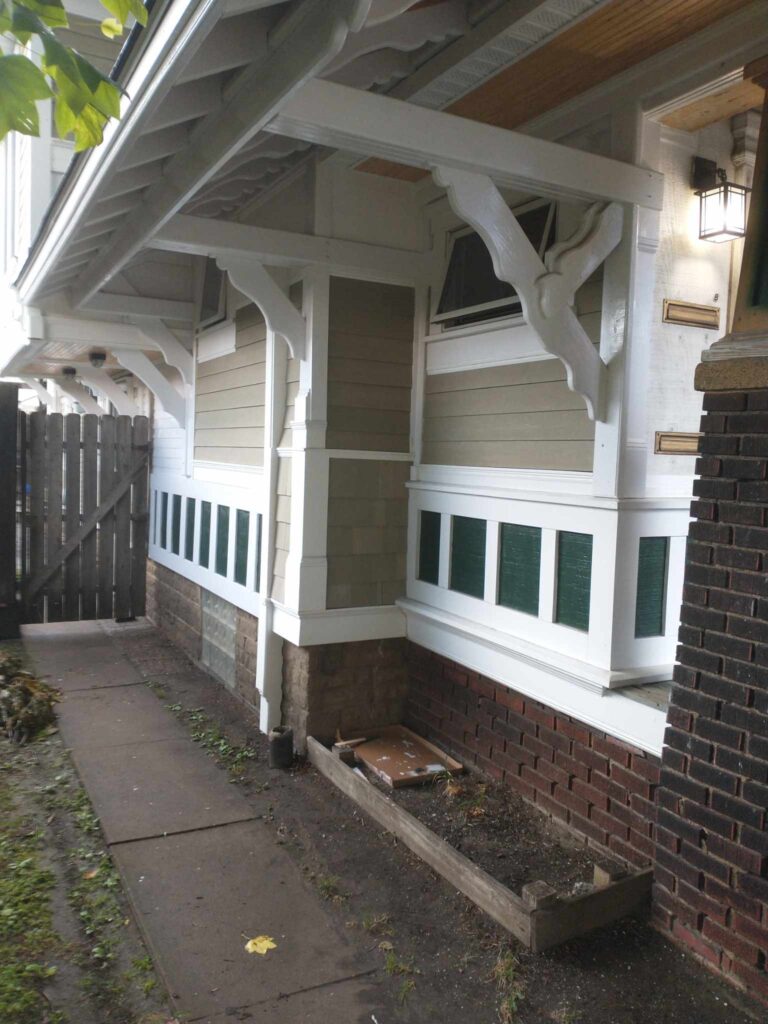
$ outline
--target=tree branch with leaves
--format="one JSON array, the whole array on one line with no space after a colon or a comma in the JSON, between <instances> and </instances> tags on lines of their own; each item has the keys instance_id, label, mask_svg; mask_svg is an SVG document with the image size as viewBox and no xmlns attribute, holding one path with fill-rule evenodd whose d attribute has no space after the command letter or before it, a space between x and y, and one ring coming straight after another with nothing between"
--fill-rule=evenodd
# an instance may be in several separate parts
<instances>
[{"instance_id":1,"label":"tree branch with leaves","mask_svg":"<svg viewBox=\"0 0 768 1024\"><path fill-rule=\"evenodd\" d=\"M119 118L121 93L119 86L76 51L59 40L55 33L70 24L61 0L0 0L0 33L5 38L7 51L0 58L0 141L11 131L38 137L40 131L38 101L52 99L54 106L54 119L57 133L62 139L73 135L76 151L92 148L102 141L104 127L111 118ZM101 22L101 32L110 39L122 35L131 16L141 25L146 25L148 11L140 0L100 0L109 16Z\"/></svg>"}]
</instances>

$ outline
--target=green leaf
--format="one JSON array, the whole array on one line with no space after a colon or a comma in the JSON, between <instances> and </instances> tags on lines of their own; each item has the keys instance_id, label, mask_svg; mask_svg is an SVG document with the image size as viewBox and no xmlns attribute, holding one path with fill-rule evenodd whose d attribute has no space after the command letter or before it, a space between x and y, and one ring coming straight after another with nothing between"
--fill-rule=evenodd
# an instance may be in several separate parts
<instances>
[{"instance_id":1,"label":"green leaf","mask_svg":"<svg viewBox=\"0 0 768 1024\"><path fill-rule=\"evenodd\" d=\"M23 6L36 13L44 24L52 28L66 27L69 23L67 15L61 0L23 0Z\"/></svg>"},{"instance_id":2,"label":"green leaf","mask_svg":"<svg viewBox=\"0 0 768 1024\"><path fill-rule=\"evenodd\" d=\"M122 35L123 31L123 26L116 18L106 18L101 23L100 27L103 35L110 39L116 38Z\"/></svg>"},{"instance_id":3,"label":"green leaf","mask_svg":"<svg viewBox=\"0 0 768 1024\"><path fill-rule=\"evenodd\" d=\"M39 119L35 101L50 97L51 91L43 73L29 58L21 55L8 55L0 57L0 140L11 130L36 137L39 133Z\"/></svg>"},{"instance_id":4,"label":"green leaf","mask_svg":"<svg viewBox=\"0 0 768 1024\"><path fill-rule=\"evenodd\" d=\"M114 17L123 27L127 22L131 14L140 25L147 25L148 14L147 10L141 0L101 0L102 4Z\"/></svg>"}]
</instances>

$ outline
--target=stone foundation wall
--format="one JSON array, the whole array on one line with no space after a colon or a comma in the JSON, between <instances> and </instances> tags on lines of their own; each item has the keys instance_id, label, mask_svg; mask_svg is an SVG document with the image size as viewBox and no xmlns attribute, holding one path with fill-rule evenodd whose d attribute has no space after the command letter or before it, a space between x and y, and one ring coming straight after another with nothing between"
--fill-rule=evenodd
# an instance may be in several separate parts
<instances>
[{"instance_id":1,"label":"stone foundation wall","mask_svg":"<svg viewBox=\"0 0 768 1024\"><path fill-rule=\"evenodd\" d=\"M200 586L152 560L147 561L147 616L175 645L179 647L196 663L202 664L203 602L203 591ZM248 704L259 709L259 693L256 687L256 663L258 632L258 618L238 608L234 608L234 669L223 682Z\"/></svg>"},{"instance_id":2,"label":"stone foundation wall","mask_svg":"<svg viewBox=\"0 0 768 1024\"><path fill-rule=\"evenodd\" d=\"M705 394L701 447L690 528L677 665L668 722L659 797L658 842L654 909L657 923L707 963L768 1002L768 705L768 390L709 393Z\"/></svg>"},{"instance_id":3,"label":"stone foundation wall","mask_svg":"<svg viewBox=\"0 0 768 1024\"><path fill-rule=\"evenodd\" d=\"M521 694L443 657L410 643L408 664L409 683L405 722L409 727L509 787L543 811L594 843L640 867L649 866L654 856L655 798L660 768L658 759Z\"/></svg>"},{"instance_id":4,"label":"stone foundation wall","mask_svg":"<svg viewBox=\"0 0 768 1024\"><path fill-rule=\"evenodd\" d=\"M150 559L147 563L147 582L146 611L147 617L195 662L199 662L201 655L202 618L201 603L201 588L196 584Z\"/></svg>"},{"instance_id":5,"label":"stone foundation wall","mask_svg":"<svg viewBox=\"0 0 768 1024\"><path fill-rule=\"evenodd\" d=\"M299 647L285 641L283 645L283 686L282 723L293 728L297 750L303 750L308 734L322 741L333 741L337 731L348 737L381 725L401 722L407 685L406 672L406 641L402 639L378 640Z\"/></svg>"}]
</instances>

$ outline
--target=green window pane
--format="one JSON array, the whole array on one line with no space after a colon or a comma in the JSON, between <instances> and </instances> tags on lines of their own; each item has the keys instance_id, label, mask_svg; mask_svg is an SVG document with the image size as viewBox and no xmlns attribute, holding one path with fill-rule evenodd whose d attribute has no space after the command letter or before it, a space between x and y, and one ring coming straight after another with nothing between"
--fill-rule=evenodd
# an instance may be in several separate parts
<instances>
[{"instance_id":1,"label":"green window pane","mask_svg":"<svg viewBox=\"0 0 768 1024\"><path fill-rule=\"evenodd\" d=\"M636 600L635 636L639 638L644 637L660 636L664 634L664 625L667 566L668 537L644 537L639 539L639 555Z\"/></svg>"},{"instance_id":2,"label":"green window pane","mask_svg":"<svg viewBox=\"0 0 768 1024\"><path fill-rule=\"evenodd\" d=\"M229 534L229 525L230 511L229 507L219 505L217 508L217 527L216 542L215 569L216 573L223 576L227 576L228 558Z\"/></svg>"},{"instance_id":3,"label":"green window pane","mask_svg":"<svg viewBox=\"0 0 768 1024\"><path fill-rule=\"evenodd\" d=\"M211 520L211 503L206 501L201 501L201 508L200 527L199 564L203 567L208 568L210 560L210 542Z\"/></svg>"},{"instance_id":4,"label":"green window pane","mask_svg":"<svg viewBox=\"0 0 768 1024\"><path fill-rule=\"evenodd\" d=\"M168 507L168 492L162 492L161 499L160 537L160 546L165 549L167 546L167 529Z\"/></svg>"},{"instance_id":5,"label":"green window pane","mask_svg":"<svg viewBox=\"0 0 768 1024\"><path fill-rule=\"evenodd\" d=\"M186 521L185 544L185 558L190 561L193 561L194 551L194 539L195 521L196 503L194 498L186 498Z\"/></svg>"},{"instance_id":6,"label":"green window pane","mask_svg":"<svg viewBox=\"0 0 768 1024\"><path fill-rule=\"evenodd\" d=\"M242 585L246 584L247 569L249 525L249 512L238 509L236 513L235 559L234 574L234 581Z\"/></svg>"},{"instance_id":7,"label":"green window pane","mask_svg":"<svg viewBox=\"0 0 768 1024\"><path fill-rule=\"evenodd\" d=\"M567 532L559 532L558 537L556 622L587 632L589 626L589 614L593 539L591 535Z\"/></svg>"},{"instance_id":8,"label":"green window pane","mask_svg":"<svg viewBox=\"0 0 768 1024\"><path fill-rule=\"evenodd\" d=\"M441 514L436 512L428 511L421 511L420 518L420 533L418 579L422 581L437 585L439 573Z\"/></svg>"},{"instance_id":9,"label":"green window pane","mask_svg":"<svg viewBox=\"0 0 768 1024\"><path fill-rule=\"evenodd\" d=\"M158 545L159 541L159 531L160 509L160 491L154 491L154 505L153 509L154 513L154 523L153 542Z\"/></svg>"},{"instance_id":10,"label":"green window pane","mask_svg":"<svg viewBox=\"0 0 768 1024\"><path fill-rule=\"evenodd\" d=\"M171 541L171 547L172 553L178 555L180 550L181 507L181 495L173 495L172 508Z\"/></svg>"},{"instance_id":11,"label":"green window pane","mask_svg":"<svg viewBox=\"0 0 768 1024\"><path fill-rule=\"evenodd\" d=\"M538 615L541 553L541 532L540 528L501 523L498 604L534 615Z\"/></svg>"},{"instance_id":12,"label":"green window pane","mask_svg":"<svg viewBox=\"0 0 768 1024\"><path fill-rule=\"evenodd\" d=\"M484 595L485 571L486 522L476 518L453 516L450 570L450 589L482 599Z\"/></svg>"},{"instance_id":13,"label":"green window pane","mask_svg":"<svg viewBox=\"0 0 768 1024\"><path fill-rule=\"evenodd\" d=\"M256 547L255 558L256 564L255 569L254 590L259 593L260 583L261 559L261 542L262 520L262 515L257 513L256 526Z\"/></svg>"}]
</instances>

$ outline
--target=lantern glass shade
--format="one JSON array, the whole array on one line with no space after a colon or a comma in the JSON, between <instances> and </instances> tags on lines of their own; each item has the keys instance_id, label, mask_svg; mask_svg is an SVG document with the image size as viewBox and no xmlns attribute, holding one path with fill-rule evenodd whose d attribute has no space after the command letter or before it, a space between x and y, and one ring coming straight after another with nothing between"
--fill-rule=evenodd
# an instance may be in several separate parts
<instances>
[{"instance_id":1,"label":"lantern glass shade","mask_svg":"<svg viewBox=\"0 0 768 1024\"><path fill-rule=\"evenodd\" d=\"M703 240L718 242L728 241L745 236L746 231L747 195L749 188L726 181L721 181L711 188L699 190L700 205L699 238Z\"/></svg>"}]
</instances>

